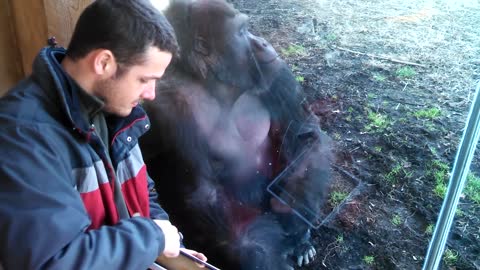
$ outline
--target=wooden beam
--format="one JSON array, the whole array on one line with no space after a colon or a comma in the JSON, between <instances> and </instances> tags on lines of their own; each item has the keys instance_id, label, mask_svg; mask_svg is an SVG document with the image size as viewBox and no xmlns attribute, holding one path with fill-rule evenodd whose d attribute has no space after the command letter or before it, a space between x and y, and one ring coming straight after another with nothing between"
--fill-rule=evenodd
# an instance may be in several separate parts
<instances>
[{"instance_id":1,"label":"wooden beam","mask_svg":"<svg viewBox=\"0 0 480 270\"><path fill-rule=\"evenodd\" d=\"M46 16L43 1L35 0L10 0L9 2L11 6L17 44L21 54L21 61L25 75L30 75L32 64L34 59L42 47L46 46L48 37L47 24Z\"/></svg>"},{"instance_id":2,"label":"wooden beam","mask_svg":"<svg viewBox=\"0 0 480 270\"><path fill-rule=\"evenodd\" d=\"M49 36L55 36L59 46L66 48L70 42L71 36L74 30L75 25L81 13L93 0L43 0L45 6L47 23L48 33Z\"/></svg>"},{"instance_id":3,"label":"wooden beam","mask_svg":"<svg viewBox=\"0 0 480 270\"><path fill-rule=\"evenodd\" d=\"M7 90L19 81L23 76L23 70L21 62L21 57L17 45L15 35L14 26L12 22L11 8L8 0L0 0L0 57L1 61L0 66L0 96L4 94Z\"/></svg>"}]
</instances>

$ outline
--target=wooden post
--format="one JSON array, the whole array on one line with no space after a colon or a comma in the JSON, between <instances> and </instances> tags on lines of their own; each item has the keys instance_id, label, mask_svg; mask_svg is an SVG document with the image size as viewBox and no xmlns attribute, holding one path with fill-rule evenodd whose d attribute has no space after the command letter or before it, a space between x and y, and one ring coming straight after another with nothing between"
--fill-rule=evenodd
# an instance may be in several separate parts
<instances>
[{"instance_id":1,"label":"wooden post","mask_svg":"<svg viewBox=\"0 0 480 270\"><path fill-rule=\"evenodd\" d=\"M31 66L34 59L42 47L47 46L47 39L52 36L56 37L59 46L67 47L76 22L80 14L87 5L94 1L92 0L0 0L9 2L11 7L13 20L15 26L16 40L20 51L23 70L25 76L31 74Z\"/></svg>"},{"instance_id":2,"label":"wooden post","mask_svg":"<svg viewBox=\"0 0 480 270\"><path fill-rule=\"evenodd\" d=\"M55 36L59 46L66 48L68 45L75 26L77 20L81 13L93 0L43 0L46 12L47 26L49 36Z\"/></svg>"},{"instance_id":3,"label":"wooden post","mask_svg":"<svg viewBox=\"0 0 480 270\"><path fill-rule=\"evenodd\" d=\"M43 1L35 0L9 0L12 12L12 15L16 36L17 45L21 55L21 61L24 73L25 76L31 73L31 67L34 59L40 49L45 46L48 36L46 16Z\"/></svg>"},{"instance_id":4,"label":"wooden post","mask_svg":"<svg viewBox=\"0 0 480 270\"><path fill-rule=\"evenodd\" d=\"M0 96L4 94L7 90L18 82L23 76L23 69L14 30L14 25L12 22L12 17L10 4L8 0L0 0Z\"/></svg>"}]
</instances>

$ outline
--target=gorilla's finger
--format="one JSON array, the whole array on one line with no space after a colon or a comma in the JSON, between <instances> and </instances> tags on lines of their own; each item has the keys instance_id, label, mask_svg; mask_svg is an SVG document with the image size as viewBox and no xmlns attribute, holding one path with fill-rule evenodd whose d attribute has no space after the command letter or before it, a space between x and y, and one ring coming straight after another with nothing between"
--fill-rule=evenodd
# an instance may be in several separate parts
<instances>
[{"instance_id":1,"label":"gorilla's finger","mask_svg":"<svg viewBox=\"0 0 480 270\"><path fill-rule=\"evenodd\" d=\"M297 264L300 268L302 266L303 262L303 257L301 254L300 256L298 256L297 260Z\"/></svg>"},{"instance_id":2,"label":"gorilla's finger","mask_svg":"<svg viewBox=\"0 0 480 270\"><path fill-rule=\"evenodd\" d=\"M308 255L308 252L304 257L304 265L308 265L310 263L310 259Z\"/></svg>"}]
</instances>

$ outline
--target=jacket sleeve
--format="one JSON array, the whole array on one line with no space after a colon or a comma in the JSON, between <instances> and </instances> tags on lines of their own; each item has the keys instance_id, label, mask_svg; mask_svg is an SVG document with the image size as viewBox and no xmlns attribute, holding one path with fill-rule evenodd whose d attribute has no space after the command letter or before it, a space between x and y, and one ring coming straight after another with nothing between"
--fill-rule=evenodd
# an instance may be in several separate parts
<instances>
[{"instance_id":1,"label":"jacket sleeve","mask_svg":"<svg viewBox=\"0 0 480 270\"><path fill-rule=\"evenodd\" d=\"M147 269L164 248L164 234L150 218L139 217L123 220L114 226L103 226L96 230L86 230L90 223L90 218L86 212L79 194L75 188L71 171L69 152L73 145L69 145L69 141L73 143L68 131L54 129L45 125L30 125L26 127L12 127L2 122L0 130L0 261L5 270L12 269Z\"/></svg>"}]
</instances>

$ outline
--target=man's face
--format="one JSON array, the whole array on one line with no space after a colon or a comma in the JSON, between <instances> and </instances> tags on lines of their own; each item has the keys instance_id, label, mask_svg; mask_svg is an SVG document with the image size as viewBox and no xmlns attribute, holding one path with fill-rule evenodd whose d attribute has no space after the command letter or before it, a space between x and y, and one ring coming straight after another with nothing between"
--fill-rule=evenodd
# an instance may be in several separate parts
<instances>
[{"instance_id":1,"label":"man's face","mask_svg":"<svg viewBox=\"0 0 480 270\"><path fill-rule=\"evenodd\" d=\"M155 99L155 86L156 80L161 78L170 62L172 57L171 52L161 51L155 47L151 47L146 51L145 58L146 59L143 63L129 67L124 73L117 77L113 76L107 79L99 81L94 85L94 94L102 99L105 103L104 111L116 115L125 117L129 115L134 107L138 105L142 99L151 100Z\"/></svg>"}]
</instances>

